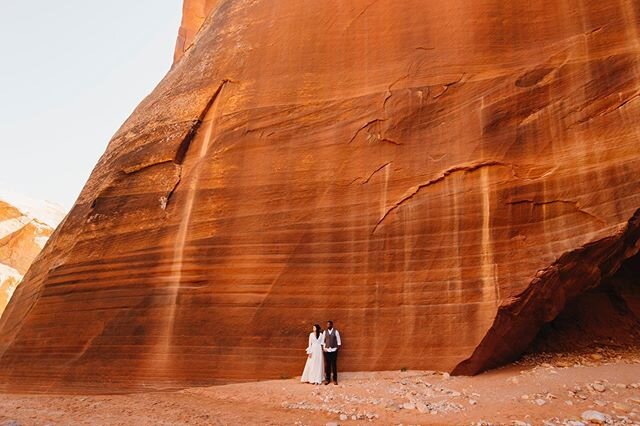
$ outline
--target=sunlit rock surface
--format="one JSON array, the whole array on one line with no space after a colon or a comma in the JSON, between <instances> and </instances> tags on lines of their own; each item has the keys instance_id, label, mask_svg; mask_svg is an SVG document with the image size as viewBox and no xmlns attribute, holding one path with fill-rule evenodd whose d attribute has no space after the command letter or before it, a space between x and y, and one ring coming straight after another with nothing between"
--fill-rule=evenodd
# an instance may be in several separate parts
<instances>
[{"instance_id":1,"label":"sunlit rock surface","mask_svg":"<svg viewBox=\"0 0 640 426\"><path fill-rule=\"evenodd\" d=\"M334 318L345 340L339 367L344 370L439 369L470 375L517 357L566 304L595 285L638 252L640 193L640 12L635 1L460 1L388 0L318 1L222 0L213 6L208 20L185 18L190 48L112 139L68 217L32 268L0 323L0 388L27 391L119 391L283 377L301 373L309 324ZM185 5L186 14L202 10L204 2Z\"/></svg>"},{"instance_id":2,"label":"sunlit rock surface","mask_svg":"<svg viewBox=\"0 0 640 426\"><path fill-rule=\"evenodd\" d=\"M222 2L221 0L184 0L183 7L183 14L180 28L179 29L174 56L174 63L178 61L183 55L192 45L197 34L212 10Z\"/></svg>"},{"instance_id":3,"label":"sunlit rock surface","mask_svg":"<svg viewBox=\"0 0 640 426\"><path fill-rule=\"evenodd\" d=\"M62 208L52 203L31 200L7 191L0 189L0 317L15 290L35 258L40 252L55 228L64 215Z\"/></svg>"}]
</instances>

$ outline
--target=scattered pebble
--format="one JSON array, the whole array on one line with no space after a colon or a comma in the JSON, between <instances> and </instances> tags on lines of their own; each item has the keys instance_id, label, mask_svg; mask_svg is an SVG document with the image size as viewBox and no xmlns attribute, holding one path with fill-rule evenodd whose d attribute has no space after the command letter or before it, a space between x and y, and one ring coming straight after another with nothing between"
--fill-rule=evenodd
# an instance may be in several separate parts
<instances>
[{"instance_id":1,"label":"scattered pebble","mask_svg":"<svg viewBox=\"0 0 640 426\"><path fill-rule=\"evenodd\" d=\"M416 404L411 402L407 402L402 405L402 408L408 410L412 410L416 408Z\"/></svg>"},{"instance_id":2,"label":"scattered pebble","mask_svg":"<svg viewBox=\"0 0 640 426\"><path fill-rule=\"evenodd\" d=\"M631 411L632 408L628 405L623 403L615 402L613 403L613 407L615 410L627 412Z\"/></svg>"},{"instance_id":3,"label":"scattered pebble","mask_svg":"<svg viewBox=\"0 0 640 426\"><path fill-rule=\"evenodd\" d=\"M427 405L421 402L418 402L416 405L417 410L422 413L427 413L431 411Z\"/></svg>"},{"instance_id":4,"label":"scattered pebble","mask_svg":"<svg viewBox=\"0 0 640 426\"><path fill-rule=\"evenodd\" d=\"M610 418L610 417L600 412L593 410L586 410L581 415L582 420L597 424L605 424Z\"/></svg>"}]
</instances>

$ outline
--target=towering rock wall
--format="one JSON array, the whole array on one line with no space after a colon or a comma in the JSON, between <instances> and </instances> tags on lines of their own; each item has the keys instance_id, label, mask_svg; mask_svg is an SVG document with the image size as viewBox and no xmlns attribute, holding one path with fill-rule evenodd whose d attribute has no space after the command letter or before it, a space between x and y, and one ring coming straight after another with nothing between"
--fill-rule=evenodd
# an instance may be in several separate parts
<instances>
[{"instance_id":1,"label":"towering rock wall","mask_svg":"<svg viewBox=\"0 0 640 426\"><path fill-rule=\"evenodd\" d=\"M112 139L68 217L32 268L0 323L0 388L27 391L114 391L272 378L301 372L309 324L332 318L345 338L340 364L343 370L443 369L469 375L515 358L562 309L637 253L639 244L640 172L640 12L636 1L558 1L292 0L220 0L190 49Z\"/></svg>"}]
</instances>

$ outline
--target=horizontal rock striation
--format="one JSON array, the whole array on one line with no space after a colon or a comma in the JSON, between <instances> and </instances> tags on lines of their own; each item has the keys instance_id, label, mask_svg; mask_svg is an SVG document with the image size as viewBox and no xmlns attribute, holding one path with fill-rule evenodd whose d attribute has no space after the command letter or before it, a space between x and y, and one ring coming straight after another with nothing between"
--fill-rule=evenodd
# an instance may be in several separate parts
<instances>
[{"instance_id":1,"label":"horizontal rock striation","mask_svg":"<svg viewBox=\"0 0 640 426\"><path fill-rule=\"evenodd\" d=\"M340 361L343 370L438 369L471 374L513 359L570 300L593 286L638 250L637 211L640 206L640 95L640 11L633 1L480 1L368 0L307 2L303 1L220 0L211 11L184 56L113 137L70 214L34 264L0 322L0 389L30 392L118 392L293 376L302 370L309 324L332 318L345 339Z\"/></svg>"}]
</instances>

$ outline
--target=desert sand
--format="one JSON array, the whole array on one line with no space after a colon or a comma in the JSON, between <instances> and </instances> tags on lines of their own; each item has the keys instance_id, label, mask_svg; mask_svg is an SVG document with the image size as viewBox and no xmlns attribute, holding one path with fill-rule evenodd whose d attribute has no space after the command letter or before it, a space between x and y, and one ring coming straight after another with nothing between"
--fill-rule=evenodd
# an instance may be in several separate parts
<instances>
[{"instance_id":1,"label":"desert sand","mask_svg":"<svg viewBox=\"0 0 640 426\"><path fill-rule=\"evenodd\" d=\"M473 377L453 376L435 371L403 371L343 373L339 385L320 386L303 384L296 378L159 392L148 392L122 395L30 395L8 394L0 397L0 424L39 425L50 424L173 425L245 424L290 425L354 425L359 424L426 425L450 424L463 425L579 425L583 416L596 420L600 414L607 424L626 425L640 425L640 350L593 348L589 351L560 355L537 354L525 358L517 363Z\"/></svg>"}]
</instances>

